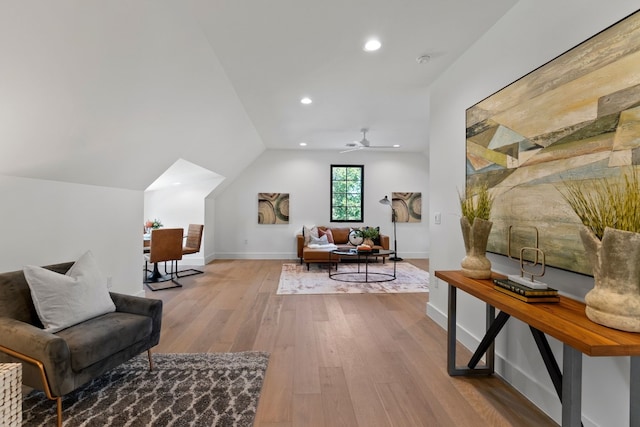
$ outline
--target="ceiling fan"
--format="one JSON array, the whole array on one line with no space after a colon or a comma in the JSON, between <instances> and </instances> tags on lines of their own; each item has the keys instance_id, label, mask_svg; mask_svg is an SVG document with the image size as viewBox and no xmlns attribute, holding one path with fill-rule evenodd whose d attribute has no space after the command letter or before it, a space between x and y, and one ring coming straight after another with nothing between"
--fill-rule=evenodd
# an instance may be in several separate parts
<instances>
[{"instance_id":1,"label":"ceiling fan","mask_svg":"<svg viewBox=\"0 0 640 427\"><path fill-rule=\"evenodd\" d=\"M365 149L386 148L397 148L400 146L394 145L381 146L379 145L371 145L369 140L365 137L368 130L367 128L362 128L361 131L363 135L361 140L345 144L349 148L339 153L344 153L359 150Z\"/></svg>"}]
</instances>

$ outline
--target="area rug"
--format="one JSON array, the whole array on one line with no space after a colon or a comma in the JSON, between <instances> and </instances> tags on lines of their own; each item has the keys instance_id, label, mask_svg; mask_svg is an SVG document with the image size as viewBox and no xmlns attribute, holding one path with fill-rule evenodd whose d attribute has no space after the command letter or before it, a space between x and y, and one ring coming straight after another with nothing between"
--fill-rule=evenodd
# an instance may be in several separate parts
<instances>
[{"instance_id":1,"label":"area rug","mask_svg":"<svg viewBox=\"0 0 640 427\"><path fill-rule=\"evenodd\" d=\"M397 262L396 267L396 280L376 283L371 282L367 283L356 282L364 277L348 274L339 276L348 282L329 279L328 265L318 264L312 264L309 271L306 265L287 263L283 264L277 293L281 295L292 294L329 294L352 293L405 293L428 292L429 278L429 273L406 262ZM393 262L369 264L370 277L374 280L383 276L376 276L374 272L380 272L388 274L393 274ZM339 273L354 273L357 269L357 265L349 263L343 263L338 266ZM361 266L361 271L364 271L364 266Z\"/></svg>"},{"instance_id":2,"label":"area rug","mask_svg":"<svg viewBox=\"0 0 640 427\"><path fill-rule=\"evenodd\" d=\"M269 357L267 353L259 352L174 354L153 354L154 370L150 372L146 352L141 355L99 377L63 398L63 426L212 426L237 427L252 426ZM23 426L56 426L56 405L41 392L33 391L23 399Z\"/></svg>"}]
</instances>

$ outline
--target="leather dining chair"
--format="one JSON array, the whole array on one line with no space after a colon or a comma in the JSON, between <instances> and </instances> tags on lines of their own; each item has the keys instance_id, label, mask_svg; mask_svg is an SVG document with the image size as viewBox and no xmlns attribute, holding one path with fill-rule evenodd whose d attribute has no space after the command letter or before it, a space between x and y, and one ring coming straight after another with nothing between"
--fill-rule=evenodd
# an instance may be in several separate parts
<instances>
[{"instance_id":1,"label":"leather dining chair","mask_svg":"<svg viewBox=\"0 0 640 427\"><path fill-rule=\"evenodd\" d=\"M187 234L186 241L182 250L182 254L185 255L192 254L200 252L203 234L203 224L189 224ZM190 269L181 270L177 272L178 277L184 277L203 273L203 271L192 268Z\"/></svg>"},{"instance_id":2,"label":"leather dining chair","mask_svg":"<svg viewBox=\"0 0 640 427\"><path fill-rule=\"evenodd\" d=\"M145 255L145 278L144 283L153 291L183 286L176 280L178 278L177 269L178 261L182 259L183 250L182 243L184 230L181 228L168 228L164 229L154 229L151 233L151 242L149 248L149 253ZM149 262L155 264L151 275L146 275L147 266ZM164 262L165 275L160 273L158 266L159 262ZM172 281L172 286L161 285L160 283ZM167 262L171 263L170 269L167 271Z\"/></svg>"}]
</instances>

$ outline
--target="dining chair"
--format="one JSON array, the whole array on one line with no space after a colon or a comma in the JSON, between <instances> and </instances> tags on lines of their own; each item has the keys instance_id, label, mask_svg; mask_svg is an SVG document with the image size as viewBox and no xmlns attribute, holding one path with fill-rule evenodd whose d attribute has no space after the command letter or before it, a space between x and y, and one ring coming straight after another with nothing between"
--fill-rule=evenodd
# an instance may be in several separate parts
<instances>
[{"instance_id":1,"label":"dining chair","mask_svg":"<svg viewBox=\"0 0 640 427\"><path fill-rule=\"evenodd\" d=\"M149 253L145 255L145 272L149 263L154 263L153 272L149 275L145 275L144 283L153 291L183 286L176 280L178 278L177 271L178 261L182 259L183 254L182 249L182 243L184 230L181 228L166 228L162 229L154 229L151 233L151 239L149 249ZM158 266L159 262L164 262L165 275L160 273ZM173 282L173 286L160 285L160 283L169 281ZM170 262L170 269L167 271L167 262Z\"/></svg>"},{"instance_id":2,"label":"dining chair","mask_svg":"<svg viewBox=\"0 0 640 427\"><path fill-rule=\"evenodd\" d=\"M203 234L203 224L189 224L185 243L182 249L182 254L185 255L192 254L200 252ZM178 271L177 274L178 277L184 277L203 273L203 271L192 268Z\"/></svg>"}]
</instances>

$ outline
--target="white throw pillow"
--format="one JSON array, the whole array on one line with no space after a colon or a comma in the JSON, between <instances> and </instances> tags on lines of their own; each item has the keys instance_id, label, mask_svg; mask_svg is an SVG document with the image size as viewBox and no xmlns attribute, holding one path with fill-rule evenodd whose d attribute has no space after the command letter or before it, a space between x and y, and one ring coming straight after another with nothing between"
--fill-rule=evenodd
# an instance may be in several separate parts
<instances>
[{"instance_id":1,"label":"white throw pillow","mask_svg":"<svg viewBox=\"0 0 640 427\"><path fill-rule=\"evenodd\" d=\"M306 246L310 243L311 237L319 238L318 230L317 226L310 227L304 226L303 227L304 245Z\"/></svg>"},{"instance_id":2,"label":"white throw pillow","mask_svg":"<svg viewBox=\"0 0 640 427\"><path fill-rule=\"evenodd\" d=\"M320 237L315 237L311 236L309 244L325 245L329 244L328 240L327 235L324 235Z\"/></svg>"},{"instance_id":3,"label":"white throw pillow","mask_svg":"<svg viewBox=\"0 0 640 427\"><path fill-rule=\"evenodd\" d=\"M89 250L73 265L65 275L37 266L25 266L24 272L37 313L44 326L44 330L53 333L87 320L107 313L115 311L115 306L109 294L105 279L102 275L92 254Z\"/></svg>"}]
</instances>

